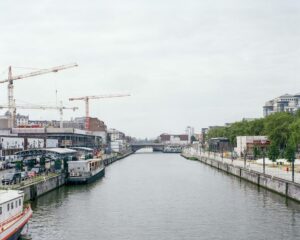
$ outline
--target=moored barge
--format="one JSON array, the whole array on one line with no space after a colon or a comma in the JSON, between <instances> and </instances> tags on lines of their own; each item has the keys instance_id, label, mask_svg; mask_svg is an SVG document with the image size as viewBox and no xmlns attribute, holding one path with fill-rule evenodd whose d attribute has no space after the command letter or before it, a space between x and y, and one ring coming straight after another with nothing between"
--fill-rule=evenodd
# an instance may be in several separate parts
<instances>
[{"instance_id":1,"label":"moored barge","mask_svg":"<svg viewBox=\"0 0 300 240\"><path fill-rule=\"evenodd\" d=\"M68 174L67 183L70 184L84 184L92 182L104 176L105 174L105 167L102 159L88 159L90 160L69 161L68 164Z\"/></svg>"}]
</instances>

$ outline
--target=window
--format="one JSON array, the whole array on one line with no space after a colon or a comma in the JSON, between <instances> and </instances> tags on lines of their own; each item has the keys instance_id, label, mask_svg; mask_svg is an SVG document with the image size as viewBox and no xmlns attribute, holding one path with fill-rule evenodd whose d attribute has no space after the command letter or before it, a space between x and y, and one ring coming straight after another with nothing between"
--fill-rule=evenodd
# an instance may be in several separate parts
<instances>
[{"instance_id":1,"label":"window","mask_svg":"<svg viewBox=\"0 0 300 240\"><path fill-rule=\"evenodd\" d=\"M19 206L21 206L21 199L19 199Z\"/></svg>"},{"instance_id":2,"label":"window","mask_svg":"<svg viewBox=\"0 0 300 240\"><path fill-rule=\"evenodd\" d=\"M7 211L11 210L10 209L10 204L7 204Z\"/></svg>"},{"instance_id":3,"label":"window","mask_svg":"<svg viewBox=\"0 0 300 240\"><path fill-rule=\"evenodd\" d=\"M13 201L11 204L11 209L15 208L14 207Z\"/></svg>"},{"instance_id":4,"label":"window","mask_svg":"<svg viewBox=\"0 0 300 240\"><path fill-rule=\"evenodd\" d=\"M2 205L0 208L0 215L2 215Z\"/></svg>"}]
</instances>

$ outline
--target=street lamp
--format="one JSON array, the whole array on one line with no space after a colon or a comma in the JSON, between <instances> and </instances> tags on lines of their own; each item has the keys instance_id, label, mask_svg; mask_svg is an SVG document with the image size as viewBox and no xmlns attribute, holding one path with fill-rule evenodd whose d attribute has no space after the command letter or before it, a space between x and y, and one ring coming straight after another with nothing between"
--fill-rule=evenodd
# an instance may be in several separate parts
<instances>
[{"instance_id":1,"label":"street lamp","mask_svg":"<svg viewBox=\"0 0 300 240\"><path fill-rule=\"evenodd\" d=\"M231 160L233 164L233 147L232 143L230 143L231 155Z\"/></svg>"},{"instance_id":2,"label":"street lamp","mask_svg":"<svg viewBox=\"0 0 300 240\"><path fill-rule=\"evenodd\" d=\"M222 161L223 163L223 157L224 147L222 142L221 145L221 151L222 149L221 155Z\"/></svg>"},{"instance_id":3,"label":"street lamp","mask_svg":"<svg viewBox=\"0 0 300 240\"><path fill-rule=\"evenodd\" d=\"M246 164L247 154L247 150L245 148L244 153L244 168L246 168Z\"/></svg>"},{"instance_id":4,"label":"street lamp","mask_svg":"<svg viewBox=\"0 0 300 240\"><path fill-rule=\"evenodd\" d=\"M294 165L295 159L293 159L292 162L292 182L294 182Z\"/></svg>"},{"instance_id":5,"label":"street lamp","mask_svg":"<svg viewBox=\"0 0 300 240\"><path fill-rule=\"evenodd\" d=\"M263 140L262 139L261 143L263 146L263 174L265 174L265 153L266 155L265 149L266 151L265 147L267 143L267 141Z\"/></svg>"}]
</instances>

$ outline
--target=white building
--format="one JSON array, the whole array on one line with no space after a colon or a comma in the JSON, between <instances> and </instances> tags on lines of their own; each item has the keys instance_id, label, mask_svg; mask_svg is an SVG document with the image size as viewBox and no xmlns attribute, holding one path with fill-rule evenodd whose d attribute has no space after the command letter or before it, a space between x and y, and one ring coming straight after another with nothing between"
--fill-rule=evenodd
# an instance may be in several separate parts
<instances>
[{"instance_id":1,"label":"white building","mask_svg":"<svg viewBox=\"0 0 300 240\"><path fill-rule=\"evenodd\" d=\"M120 153L125 151L126 149L126 142L123 140L118 140L110 142L110 145L112 152Z\"/></svg>"},{"instance_id":2,"label":"white building","mask_svg":"<svg viewBox=\"0 0 300 240\"><path fill-rule=\"evenodd\" d=\"M191 139L193 135L194 137L194 128L190 126L189 125L186 129L186 134L188 135L188 139L189 143L191 143Z\"/></svg>"},{"instance_id":3,"label":"white building","mask_svg":"<svg viewBox=\"0 0 300 240\"><path fill-rule=\"evenodd\" d=\"M267 102L266 103L263 107L263 113L264 117L268 116L273 113L278 112L288 112L293 113L300 109L300 93L298 93L294 95L286 94L281 96Z\"/></svg>"},{"instance_id":4,"label":"white building","mask_svg":"<svg viewBox=\"0 0 300 240\"><path fill-rule=\"evenodd\" d=\"M253 154L253 151L254 147L265 148L270 143L267 136L237 136L236 138L237 142L237 146L235 150L237 152L238 156L242 156L246 151L247 153L248 154Z\"/></svg>"},{"instance_id":5,"label":"white building","mask_svg":"<svg viewBox=\"0 0 300 240\"><path fill-rule=\"evenodd\" d=\"M6 136L4 137L0 137L0 155L2 159L14 159L14 156L16 152L24 150L25 144L24 138L18 137L10 137Z\"/></svg>"},{"instance_id":6,"label":"white building","mask_svg":"<svg viewBox=\"0 0 300 240\"><path fill-rule=\"evenodd\" d=\"M44 148L44 139L36 138L28 138L27 141L27 149L35 149Z\"/></svg>"},{"instance_id":7,"label":"white building","mask_svg":"<svg viewBox=\"0 0 300 240\"><path fill-rule=\"evenodd\" d=\"M124 133L119 131L115 129L109 129L107 132L108 136L109 134L110 140L111 141L113 141L111 142L118 140L125 139L125 135Z\"/></svg>"},{"instance_id":8,"label":"white building","mask_svg":"<svg viewBox=\"0 0 300 240\"><path fill-rule=\"evenodd\" d=\"M189 144L189 136L186 134L177 135L171 134L161 134L158 139L161 143L173 145L185 145Z\"/></svg>"},{"instance_id":9,"label":"white building","mask_svg":"<svg viewBox=\"0 0 300 240\"><path fill-rule=\"evenodd\" d=\"M16 117L16 124L18 127L21 126L28 126L29 124L29 116L27 115L28 116L17 114Z\"/></svg>"}]
</instances>

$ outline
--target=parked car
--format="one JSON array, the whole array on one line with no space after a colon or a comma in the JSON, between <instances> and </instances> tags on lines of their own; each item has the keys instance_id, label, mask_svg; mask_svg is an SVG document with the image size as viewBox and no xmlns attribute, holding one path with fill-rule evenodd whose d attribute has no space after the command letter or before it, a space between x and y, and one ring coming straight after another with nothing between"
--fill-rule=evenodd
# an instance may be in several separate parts
<instances>
[{"instance_id":1,"label":"parked car","mask_svg":"<svg viewBox=\"0 0 300 240\"><path fill-rule=\"evenodd\" d=\"M31 169L31 172L35 172L36 175L39 175L41 172L41 168L37 167L35 167Z\"/></svg>"},{"instance_id":2,"label":"parked car","mask_svg":"<svg viewBox=\"0 0 300 240\"><path fill-rule=\"evenodd\" d=\"M28 179L28 173L26 171L22 171L24 172L21 172L21 180L24 181Z\"/></svg>"},{"instance_id":3,"label":"parked car","mask_svg":"<svg viewBox=\"0 0 300 240\"><path fill-rule=\"evenodd\" d=\"M2 180L2 185L7 185L20 183L21 181L21 173L9 173L5 174Z\"/></svg>"},{"instance_id":4,"label":"parked car","mask_svg":"<svg viewBox=\"0 0 300 240\"><path fill-rule=\"evenodd\" d=\"M15 168L16 166L16 164L11 162L9 162L9 164L8 162L6 166L9 168Z\"/></svg>"},{"instance_id":5,"label":"parked car","mask_svg":"<svg viewBox=\"0 0 300 240\"><path fill-rule=\"evenodd\" d=\"M29 171L27 174L29 179L30 178L31 178L36 176L36 172L34 171Z\"/></svg>"}]
</instances>

